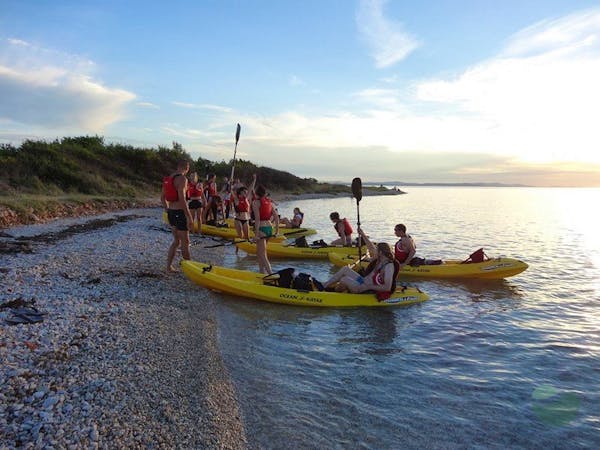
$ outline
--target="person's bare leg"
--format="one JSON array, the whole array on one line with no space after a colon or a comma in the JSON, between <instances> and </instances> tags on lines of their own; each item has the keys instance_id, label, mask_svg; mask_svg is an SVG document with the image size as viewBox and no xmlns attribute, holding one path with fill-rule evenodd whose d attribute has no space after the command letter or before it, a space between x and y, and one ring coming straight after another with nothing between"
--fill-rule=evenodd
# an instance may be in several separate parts
<instances>
[{"instance_id":1,"label":"person's bare leg","mask_svg":"<svg viewBox=\"0 0 600 450\"><path fill-rule=\"evenodd\" d=\"M354 276L354 278L355 278L359 275L347 266L344 266L329 279L324 285L325 288L331 287L334 283L338 282L344 277L350 277Z\"/></svg>"},{"instance_id":2,"label":"person's bare leg","mask_svg":"<svg viewBox=\"0 0 600 450\"><path fill-rule=\"evenodd\" d=\"M187 231L178 231L178 233L180 244L181 251L183 259L187 260L191 260L190 253L190 245L189 232Z\"/></svg>"},{"instance_id":3,"label":"person's bare leg","mask_svg":"<svg viewBox=\"0 0 600 450\"><path fill-rule=\"evenodd\" d=\"M173 241L170 246L168 251L167 268L167 273L172 273L177 271L173 265L172 265L177 249L180 245L179 237L178 232L174 227L172 227Z\"/></svg>"}]
</instances>

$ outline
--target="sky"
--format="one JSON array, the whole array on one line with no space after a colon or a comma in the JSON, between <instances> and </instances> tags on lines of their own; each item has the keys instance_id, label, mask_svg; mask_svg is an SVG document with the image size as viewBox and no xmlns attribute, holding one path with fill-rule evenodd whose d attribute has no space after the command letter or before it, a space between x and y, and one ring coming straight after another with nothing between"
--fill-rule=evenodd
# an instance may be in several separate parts
<instances>
[{"instance_id":1,"label":"sky","mask_svg":"<svg viewBox=\"0 0 600 450\"><path fill-rule=\"evenodd\" d=\"M51 140L66 136L101 135L106 141L153 148L180 143L192 157L228 161L233 157L236 123L242 126L236 157L322 181L394 181L428 183L498 182L545 186L600 186L600 6L596 0L441 0L414 2L395 0L280 0L66 1L0 0L0 143L20 144L25 138Z\"/></svg>"}]
</instances>

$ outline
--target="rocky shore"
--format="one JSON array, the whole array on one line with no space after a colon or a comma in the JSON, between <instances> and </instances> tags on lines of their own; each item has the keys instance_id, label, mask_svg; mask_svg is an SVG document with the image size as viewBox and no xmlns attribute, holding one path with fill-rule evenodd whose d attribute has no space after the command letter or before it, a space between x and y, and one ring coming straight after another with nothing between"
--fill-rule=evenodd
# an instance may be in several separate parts
<instances>
[{"instance_id":1,"label":"rocky shore","mask_svg":"<svg viewBox=\"0 0 600 450\"><path fill-rule=\"evenodd\" d=\"M213 294L188 282L182 274L165 275L165 253L171 239L170 234L161 229L161 209L137 209L106 214L92 218L64 219L47 224L5 229L0 236L0 342L0 448L243 448L247 446L245 432L232 385L218 350ZM221 248L202 249L204 239L198 239L199 245L192 247L192 257L217 263L221 260ZM10 324L24 317L36 318L32 323Z\"/></svg>"}]
</instances>

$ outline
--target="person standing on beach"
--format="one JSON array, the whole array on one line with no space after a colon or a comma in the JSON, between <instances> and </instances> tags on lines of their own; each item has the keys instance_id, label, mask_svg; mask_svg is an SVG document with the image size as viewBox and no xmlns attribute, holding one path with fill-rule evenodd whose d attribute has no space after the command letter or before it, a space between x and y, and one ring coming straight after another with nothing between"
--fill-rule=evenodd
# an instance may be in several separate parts
<instances>
[{"instance_id":1,"label":"person standing on beach","mask_svg":"<svg viewBox=\"0 0 600 450\"><path fill-rule=\"evenodd\" d=\"M176 172L169 176L163 178L161 201L163 207L167 213L168 219L173 235L173 241L168 251L167 266L167 273L177 272L172 264L178 247L181 248L182 257L187 260L190 260L189 239L189 232L190 226L193 226L193 219L186 201L187 181L185 176L189 170L189 161L182 160L178 162Z\"/></svg>"},{"instance_id":2,"label":"person standing on beach","mask_svg":"<svg viewBox=\"0 0 600 450\"><path fill-rule=\"evenodd\" d=\"M254 174L249 189L240 183L236 183L234 191L232 193L232 198L235 214L235 218L234 222L238 238L242 239L249 240L250 205L249 196L249 192L253 192L256 181L256 174Z\"/></svg>"},{"instance_id":3,"label":"person standing on beach","mask_svg":"<svg viewBox=\"0 0 600 450\"><path fill-rule=\"evenodd\" d=\"M201 232L203 213L203 207L206 202L201 182L199 183L197 172L191 172L188 177L187 193L188 203L188 207L192 216L193 221L197 221L197 229L195 223L192 223L189 230L193 233L196 229L199 234Z\"/></svg>"},{"instance_id":4,"label":"person standing on beach","mask_svg":"<svg viewBox=\"0 0 600 450\"><path fill-rule=\"evenodd\" d=\"M256 199L252 201L252 209L254 213L255 221L255 231L256 251L259 267L259 272L266 274L272 274L271 266L267 256L267 239L278 234L279 224L279 219L277 211L269 197L263 185L258 185L255 191ZM273 227L274 222L275 230Z\"/></svg>"}]
</instances>

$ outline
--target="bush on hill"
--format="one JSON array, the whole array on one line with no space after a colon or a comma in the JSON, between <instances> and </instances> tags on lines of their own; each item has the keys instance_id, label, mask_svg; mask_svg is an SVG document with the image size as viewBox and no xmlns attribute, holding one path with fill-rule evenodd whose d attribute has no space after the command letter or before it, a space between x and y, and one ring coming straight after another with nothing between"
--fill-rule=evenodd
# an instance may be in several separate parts
<instances>
[{"instance_id":1,"label":"bush on hill","mask_svg":"<svg viewBox=\"0 0 600 450\"><path fill-rule=\"evenodd\" d=\"M139 148L121 144L106 144L101 136L81 136L58 139L51 142L26 140L18 147L8 144L0 144L0 192L6 195L14 193L59 195L65 193L78 193L90 195L104 195L144 197L155 195L160 191L162 177L172 172L178 161L182 159L190 161L192 170L196 170L202 179L207 173L215 173L220 180L230 175L232 161L213 162L200 157L196 161L175 141L172 148ZM308 192L335 192L346 191L347 187L319 183L313 178L300 178L288 172L260 166L244 160L236 160L235 177L248 182L253 173L257 174L259 183L264 184L268 189L295 193Z\"/></svg>"}]
</instances>

